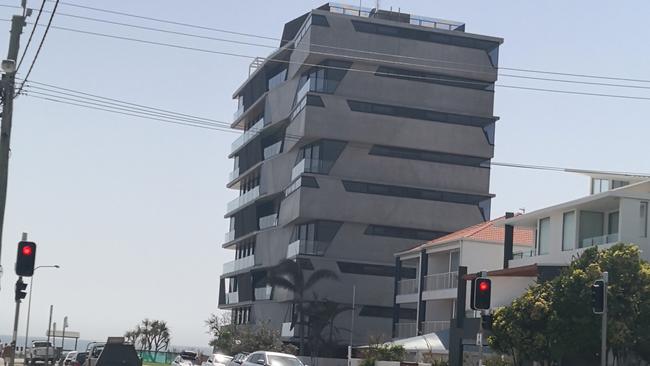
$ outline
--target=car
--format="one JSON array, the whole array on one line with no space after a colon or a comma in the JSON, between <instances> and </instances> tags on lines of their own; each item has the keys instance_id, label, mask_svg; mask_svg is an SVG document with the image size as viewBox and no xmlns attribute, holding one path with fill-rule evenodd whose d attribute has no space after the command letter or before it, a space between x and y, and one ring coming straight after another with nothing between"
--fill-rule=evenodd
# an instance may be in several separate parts
<instances>
[{"instance_id":1,"label":"car","mask_svg":"<svg viewBox=\"0 0 650 366\"><path fill-rule=\"evenodd\" d=\"M198 354L196 352L190 351L183 351L172 361L172 366L190 366L194 365L198 358Z\"/></svg>"},{"instance_id":2,"label":"car","mask_svg":"<svg viewBox=\"0 0 650 366\"><path fill-rule=\"evenodd\" d=\"M87 355L83 365L86 366L96 366L97 360L100 356L106 344L107 343L101 342L92 342L87 345L86 351Z\"/></svg>"},{"instance_id":3,"label":"car","mask_svg":"<svg viewBox=\"0 0 650 366\"><path fill-rule=\"evenodd\" d=\"M238 353L230 360L226 366L240 366L249 354L250 353Z\"/></svg>"},{"instance_id":4,"label":"car","mask_svg":"<svg viewBox=\"0 0 650 366\"><path fill-rule=\"evenodd\" d=\"M227 366L232 359L233 361L233 357L222 354L213 354L208 357L207 361L203 362L201 366Z\"/></svg>"},{"instance_id":5,"label":"car","mask_svg":"<svg viewBox=\"0 0 650 366\"><path fill-rule=\"evenodd\" d=\"M54 362L56 358L55 355L55 349L50 341L33 341L32 346L27 353L25 359L25 364L31 364L33 365L37 362Z\"/></svg>"},{"instance_id":6,"label":"car","mask_svg":"<svg viewBox=\"0 0 650 366\"><path fill-rule=\"evenodd\" d=\"M296 356L289 354L273 352L261 351L257 351L249 355L242 364L242 366L305 366Z\"/></svg>"},{"instance_id":7,"label":"car","mask_svg":"<svg viewBox=\"0 0 650 366\"><path fill-rule=\"evenodd\" d=\"M57 362L58 366L66 366L70 365L71 360L76 356L77 351L65 351L67 352L62 352Z\"/></svg>"},{"instance_id":8,"label":"car","mask_svg":"<svg viewBox=\"0 0 650 366\"><path fill-rule=\"evenodd\" d=\"M74 359L71 360L69 365L72 366L82 366L84 363L87 357L87 353L85 352L77 352L74 358Z\"/></svg>"}]
</instances>

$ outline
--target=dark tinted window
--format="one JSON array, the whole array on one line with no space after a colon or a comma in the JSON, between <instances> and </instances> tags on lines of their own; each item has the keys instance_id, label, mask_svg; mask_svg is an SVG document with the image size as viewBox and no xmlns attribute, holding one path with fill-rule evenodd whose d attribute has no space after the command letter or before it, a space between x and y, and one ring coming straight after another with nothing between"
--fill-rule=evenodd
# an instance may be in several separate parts
<instances>
[{"instance_id":1,"label":"dark tinted window","mask_svg":"<svg viewBox=\"0 0 650 366\"><path fill-rule=\"evenodd\" d=\"M301 181L301 185L302 187L319 188L319 186L315 177L311 176L302 176Z\"/></svg>"},{"instance_id":2,"label":"dark tinted window","mask_svg":"<svg viewBox=\"0 0 650 366\"><path fill-rule=\"evenodd\" d=\"M377 70L376 75L379 76L389 77L414 81L443 85L459 87L479 90L494 91L494 83L459 77L450 76L441 74L431 73L420 71L402 69L380 66Z\"/></svg>"},{"instance_id":3,"label":"dark tinted window","mask_svg":"<svg viewBox=\"0 0 650 366\"><path fill-rule=\"evenodd\" d=\"M316 221L295 225L291 238L291 242L298 240L311 240L329 242L333 240L342 223L335 221L328 221L323 220L319 221Z\"/></svg>"},{"instance_id":4,"label":"dark tinted window","mask_svg":"<svg viewBox=\"0 0 650 366\"><path fill-rule=\"evenodd\" d=\"M411 239L424 240L432 240L448 234L448 232L425 230L408 228L374 225L369 225L364 232L366 235L383 236Z\"/></svg>"},{"instance_id":5,"label":"dark tinted window","mask_svg":"<svg viewBox=\"0 0 650 366\"><path fill-rule=\"evenodd\" d=\"M370 149L369 154L414 160L418 160L458 165L489 168L490 159L488 158L465 155L440 152L428 151L404 148L375 145Z\"/></svg>"},{"instance_id":6,"label":"dark tinted window","mask_svg":"<svg viewBox=\"0 0 650 366\"><path fill-rule=\"evenodd\" d=\"M329 26L329 24L326 17L322 15L316 14L312 14L311 17L311 23L312 25L325 26Z\"/></svg>"},{"instance_id":7,"label":"dark tinted window","mask_svg":"<svg viewBox=\"0 0 650 366\"><path fill-rule=\"evenodd\" d=\"M321 97L316 95L307 95L306 98L306 104L312 106L324 107L325 106L323 101Z\"/></svg>"},{"instance_id":8,"label":"dark tinted window","mask_svg":"<svg viewBox=\"0 0 650 366\"><path fill-rule=\"evenodd\" d=\"M348 100L348 105L352 111L386 115L407 118L426 120L443 123L480 127L484 127L493 123L499 118L495 117L484 117L451 113L420 109L358 101L352 100Z\"/></svg>"},{"instance_id":9,"label":"dark tinted window","mask_svg":"<svg viewBox=\"0 0 650 366\"><path fill-rule=\"evenodd\" d=\"M342 182L346 191L350 192L374 194L401 197L417 199L441 201L444 202L458 203L472 205L477 205L482 202L490 199L490 196L473 194L450 192L415 188L399 186L386 185L362 182L358 182L343 180Z\"/></svg>"}]
</instances>

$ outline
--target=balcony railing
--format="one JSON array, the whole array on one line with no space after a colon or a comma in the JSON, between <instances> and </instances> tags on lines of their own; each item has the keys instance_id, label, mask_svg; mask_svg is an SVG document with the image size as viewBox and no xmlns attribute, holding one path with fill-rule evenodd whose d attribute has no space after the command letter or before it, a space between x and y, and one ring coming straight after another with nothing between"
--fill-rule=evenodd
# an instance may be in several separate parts
<instances>
[{"instance_id":1,"label":"balcony railing","mask_svg":"<svg viewBox=\"0 0 650 366\"><path fill-rule=\"evenodd\" d=\"M327 174L334 164L334 161L329 161L317 159L303 159L296 164L292 170L291 180L294 180L303 173L308 173Z\"/></svg>"},{"instance_id":2,"label":"balcony railing","mask_svg":"<svg viewBox=\"0 0 650 366\"><path fill-rule=\"evenodd\" d=\"M414 323L396 323L396 332L397 338L407 338L417 336L417 323L413 322Z\"/></svg>"},{"instance_id":3,"label":"balcony railing","mask_svg":"<svg viewBox=\"0 0 650 366\"><path fill-rule=\"evenodd\" d=\"M274 214L262 217L259 218L259 229L261 230L277 226L278 222L277 214L274 213Z\"/></svg>"},{"instance_id":4,"label":"balcony railing","mask_svg":"<svg viewBox=\"0 0 650 366\"><path fill-rule=\"evenodd\" d=\"M423 321L422 324L423 333L426 334L432 333L448 329L450 328L450 321Z\"/></svg>"},{"instance_id":5,"label":"balcony railing","mask_svg":"<svg viewBox=\"0 0 650 366\"><path fill-rule=\"evenodd\" d=\"M226 304L234 304L239 303L239 299L238 292L229 292L231 293L226 293Z\"/></svg>"},{"instance_id":6,"label":"balcony railing","mask_svg":"<svg viewBox=\"0 0 650 366\"><path fill-rule=\"evenodd\" d=\"M255 258L253 254L249 256L224 263L223 268L223 274L231 273L252 267L255 265Z\"/></svg>"},{"instance_id":7,"label":"balcony railing","mask_svg":"<svg viewBox=\"0 0 650 366\"><path fill-rule=\"evenodd\" d=\"M256 187L240 196L231 201L227 205L227 212L233 211L249 203L258 198L260 194L259 191L260 186L256 186Z\"/></svg>"},{"instance_id":8,"label":"balcony railing","mask_svg":"<svg viewBox=\"0 0 650 366\"><path fill-rule=\"evenodd\" d=\"M613 234L605 235L588 238L582 240L582 247L586 247L606 244L615 243L619 241L619 233L615 233Z\"/></svg>"},{"instance_id":9,"label":"balcony railing","mask_svg":"<svg viewBox=\"0 0 650 366\"><path fill-rule=\"evenodd\" d=\"M247 130L231 144L231 152L234 152L250 140L258 135L264 127L264 118L262 118L254 124L251 128Z\"/></svg>"},{"instance_id":10,"label":"balcony railing","mask_svg":"<svg viewBox=\"0 0 650 366\"><path fill-rule=\"evenodd\" d=\"M239 177L240 172L239 168L235 168L234 170L229 173L229 181L232 181L238 177Z\"/></svg>"},{"instance_id":11,"label":"balcony railing","mask_svg":"<svg viewBox=\"0 0 650 366\"><path fill-rule=\"evenodd\" d=\"M407 280L402 280L398 282L397 293L399 295L415 294L418 293L418 280L416 279L405 279Z\"/></svg>"},{"instance_id":12,"label":"balcony railing","mask_svg":"<svg viewBox=\"0 0 650 366\"><path fill-rule=\"evenodd\" d=\"M244 113L245 109L241 104L235 112L234 111L233 117L233 121L238 119Z\"/></svg>"},{"instance_id":13,"label":"balcony railing","mask_svg":"<svg viewBox=\"0 0 650 366\"><path fill-rule=\"evenodd\" d=\"M443 273L429 275L425 276L424 281L424 287L426 291L439 290L444 289L457 288L458 284L458 272L447 272Z\"/></svg>"},{"instance_id":14,"label":"balcony railing","mask_svg":"<svg viewBox=\"0 0 650 366\"><path fill-rule=\"evenodd\" d=\"M525 251L514 252L513 255L513 259L519 259L523 258L536 256L536 251L534 250L527 250Z\"/></svg>"},{"instance_id":15,"label":"balcony railing","mask_svg":"<svg viewBox=\"0 0 650 366\"><path fill-rule=\"evenodd\" d=\"M230 231L225 234L224 241L224 243L227 243L234 240L235 238L235 231L233 230Z\"/></svg>"},{"instance_id":16,"label":"balcony railing","mask_svg":"<svg viewBox=\"0 0 650 366\"><path fill-rule=\"evenodd\" d=\"M254 290L255 300L270 300L271 298L272 287L271 286L267 286L265 287L259 288L255 288Z\"/></svg>"},{"instance_id":17,"label":"balcony railing","mask_svg":"<svg viewBox=\"0 0 650 366\"><path fill-rule=\"evenodd\" d=\"M329 243L320 241L308 240L297 240L289 244L287 251L287 258L292 258L298 255L302 255L323 256L329 244Z\"/></svg>"},{"instance_id":18,"label":"balcony railing","mask_svg":"<svg viewBox=\"0 0 650 366\"><path fill-rule=\"evenodd\" d=\"M266 160L280 153L282 144L282 141L279 141L275 143L265 148L264 148L263 152L264 160Z\"/></svg>"}]
</instances>

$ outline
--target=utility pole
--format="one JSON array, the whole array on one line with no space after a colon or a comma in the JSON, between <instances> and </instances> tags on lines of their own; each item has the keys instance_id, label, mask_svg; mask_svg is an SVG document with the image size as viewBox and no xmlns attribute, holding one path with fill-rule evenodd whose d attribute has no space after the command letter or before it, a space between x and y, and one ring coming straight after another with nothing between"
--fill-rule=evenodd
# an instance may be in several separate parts
<instances>
[{"instance_id":1,"label":"utility pole","mask_svg":"<svg viewBox=\"0 0 650 366\"><path fill-rule=\"evenodd\" d=\"M26 15L29 13L26 8L26 2L23 2L24 15L14 15L12 18L10 36L7 59L2 61L3 73L0 86L1 98L3 103L0 127L0 262L1 264L2 239L5 211L7 191L8 173L8 162L9 158L13 108L16 68L19 50L20 36L26 23ZM0 265L0 276L2 273L2 269Z\"/></svg>"},{"instance_id":2,"label":"utility pole","mask_svg":"<svg viewBox=\"0 0 650 366\"><path fill-rule=\"evenodd\" d=\"M49 318L48 328L47 335L47 342L46 355L45 366L49 365L49 355L50 343L51 329L52 323L53 309L53 305L50 305Z\"/></svg>"},{"instance_id":3,"label":"utility pole","mask_svg":"<svg viewBox=\"0 0 650 366\"><path fill-rule=\"evenodd\" d=\"M608 277L608 271L603 272L602 277L604 283L603 294L603 302L602 325L601 348L601 366L606 366L607 362L607 322L608 312L607 307Z\"/></svg>"}]
</instances>

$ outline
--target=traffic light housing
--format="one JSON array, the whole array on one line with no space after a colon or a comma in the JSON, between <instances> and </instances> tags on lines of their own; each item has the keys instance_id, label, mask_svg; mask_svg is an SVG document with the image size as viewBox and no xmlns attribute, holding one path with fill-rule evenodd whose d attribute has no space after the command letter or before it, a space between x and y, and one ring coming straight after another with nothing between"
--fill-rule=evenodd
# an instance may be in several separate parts
<instances>
[{"instance_id":1,"label":"traffic light housing","mask_svg":"<svg viewBox=\"0 0 650 366\"><path fill-rule=\"evenodd\" d=\"M22 281L22 278L19 278L16 283L15 288L15 301L19 302L20 301L25 298L27 294L25 291L27 287L27 284Z\"/></svg>"},{"instance_id":2,"label":"traffic light housing","mask_svg":"<svg viewBox=\"0 0 650 366\"><path fill-rule=\"evenodd\" d=\"M479 277L472 280L472 286L470 299L471 299L470 303L471 309L476 310L486 310L490 309L491 301L491 280L483 277Z\"/></svg>"},{"instance_id":3,"label":"traffic light housing","mask_svg":"<svg viewBox=\"0 0 650 366\"><path fill-rule=\"evenodd\" d=\"M491 314L485 314L481 316L482 328L484 330L492 330L492 325L493 319Z\"/></svg>"},{"instance_id":4,"label":"traffic light housing","mask_svg":"<svg viewBox=\"0 0 650 366\"><path fill-rule=\"evenodd\" d=\"M604 311L604 304L605 294L606 288L604 280L600 279L595 281L591 287L592 301L592 306L594 314L602 314Z\"/></svg>"},{"instance_id":5,"label":"traffic light housing","mask_svg":"<svg viewBox=\"0 0 650 366\"><path fill-rule=\"evenodd\" d=\"M18 245L17 259L16 260L15 269L17 276L31 277L34 272L35 259L36 251L36 244L32 242L25 241L21 241Z\"/></svg>"}]
</instances>

